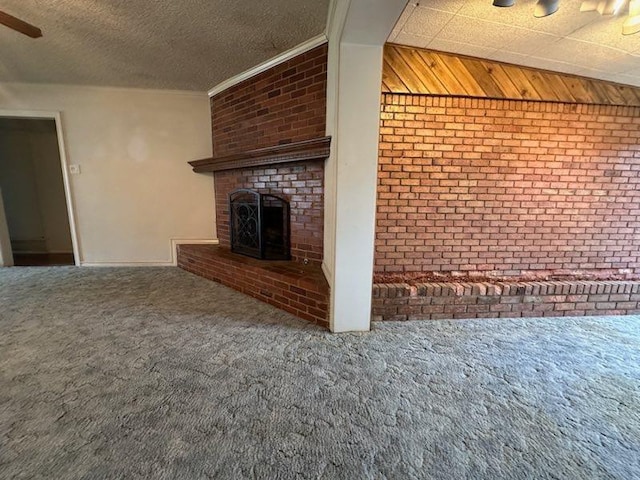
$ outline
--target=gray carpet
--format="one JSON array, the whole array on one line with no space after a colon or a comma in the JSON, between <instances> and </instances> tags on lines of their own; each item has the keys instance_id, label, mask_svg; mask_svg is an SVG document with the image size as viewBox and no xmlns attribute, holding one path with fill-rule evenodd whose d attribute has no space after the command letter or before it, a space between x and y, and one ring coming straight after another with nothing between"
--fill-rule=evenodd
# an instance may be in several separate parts
<instances>
[{"instance_id":1,"label":"gray carpet","mask_svg":"<svg viewBox=\"0 0 640 480\"><path fill-rule=\"evenodd\" d=\"M372 333L333 335L241 294L174 268L100 269L63 267L0 269L0 479L30 479L161 479L240 478L411 479L640 478L640 317L635 317L415 322L376 324Z\"/></svg>"}]
</instances>

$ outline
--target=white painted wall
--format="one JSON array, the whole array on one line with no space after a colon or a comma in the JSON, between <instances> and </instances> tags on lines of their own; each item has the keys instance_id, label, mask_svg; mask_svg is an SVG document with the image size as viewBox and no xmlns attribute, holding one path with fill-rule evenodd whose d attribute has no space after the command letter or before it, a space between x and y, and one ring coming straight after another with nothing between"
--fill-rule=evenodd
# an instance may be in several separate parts
<instances>
[{"instance_id":1,"label":"white painted wall","mask_svg":"<svg viewBox=\"0 0 640 480\"><path fill-rule=\"evenodd\" d=\"M331 5L328 36L329 45L327 116L327 133L332 136L332 149L325 173L326 182L325 201L325 260L324 271L328 275L331 288L330 327L335 332L370 330L372 281L374 253L378 150L382 64L382 47L406 4L406 0L335 0Z\"/></svg>"},{"instance_id":2,"label":"white painted wall","mask_svg":"<svg viewBox=\"0 0 640 480\"><path fill-rule=\"evenodd\" d=\"M0 84L0 116L10 116L18 112L51 111L60 113L68 164L80 165L81 174L69 176L71 196L74 207L81 264L170 264L172 260L172 239L212 239L214 234L214 204L213 181L210 175L194 174L186 161L211 156L210 110L206 93L181 92L72 86L13 84Z\"/></svg>"},{"instance_id":3,"label":"white painted wall","mask_svg":"<svg viewBox=\"0 0 640 480\"><path fill-rule=\"evenodd\" d=\"M73 251L65 197L59 152L54 121L33 120L26 122L2 119L0 123L0 186L3 190L5 210L14 252L33 252L72 253Z\"/></svg>"}]
</instances>

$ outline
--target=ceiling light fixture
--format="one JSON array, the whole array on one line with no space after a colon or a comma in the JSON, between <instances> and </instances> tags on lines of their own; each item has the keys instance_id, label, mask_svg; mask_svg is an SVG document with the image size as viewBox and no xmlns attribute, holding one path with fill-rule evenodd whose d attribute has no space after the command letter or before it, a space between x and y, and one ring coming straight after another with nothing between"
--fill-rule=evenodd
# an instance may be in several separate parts
<instances>
[{"instance_id":1,"label":"ceiling light fixture","mask_svg":"<svg viewBox=\"0 0 640 480\"><path fill-rule=\"evenodd\" d=\"M538 0L536 4L534 12L534 16L539 18L544 17L550 15L554 13L558 10L559 6L559 0Z\"/></svg>"},{"instance_id":2,"label":"ceiling light fixture","mask_svg":"<svg viewBox=\"0 0 640 480\"><path fill-rule=\"evenodd\" d=\"M616 14L618 13L620 9L624 6L626 0L617 0L614 5L614 9L613 13Z\"/></svg>"},{"instance_id":3,"label":"ceiling light fixture","mask_svg":"<svg viewBox=\"0 0 640 480\"><path fill-rule=\"evenodd\" d=\"M543 17L550 15L554 13L558 10L559 6L560 0L538 0L536 4L534 12L534 16L538 18ZM493 0L493 6L500 7L510 7L514 5L516 0Z\"/></svg>"},{"instance_id":4,"label":"ceiling light fixture","mask_svg":"<svg viewBox=\"0 0 640 480\"><path fill-rule=\"evenodd\" d=\"M605 16L617 15L623 8L628 0L582 0L580 8L580 12L587 12L596 11ZM622 35L628 35L635 34L640 32L640 0L629 0L629 15L622 28ZM560 0L538 0L535 6L534 16L539 18L554 14L559 8ZM500 7L510 7L514 5L516 0L493 0L493 6Z\"/></svg>"}]
</instances>

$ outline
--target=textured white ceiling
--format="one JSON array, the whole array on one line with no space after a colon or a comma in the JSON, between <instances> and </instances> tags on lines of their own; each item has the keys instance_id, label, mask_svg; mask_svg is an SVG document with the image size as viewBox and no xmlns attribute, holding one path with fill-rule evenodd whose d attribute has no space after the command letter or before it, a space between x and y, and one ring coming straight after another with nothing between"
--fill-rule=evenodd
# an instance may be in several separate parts
<instances>
[{"instance_id":1,"label":"textured white ceiling","mask_svg":"<svg viewBox=\"0 0 640 480\"><path fill-rule=\"evenodd\" d=\"M0 4L1 9L42 29L44 37L31 39L0 25L0 82L18 82L72 84L194 90L205 91L220 82L322 33L326 24L328 0L85 0L3 0Z\"/></svg>"},{"instance_id":2,"label":"textured white ceiling","mask_svg":"<svg viewBox=\"0 0 640 480\"><path fill-rule=\"evenodd\" d=\"M389 42L490 59L521 65L612 81L625 84L640 86L640 34L622 36L622 25L626 18L626 10L617 16L605 17L596 12L580 12L581 0L560 0L560 8L555 14L542 18L533 17L536 0L516 0L515 6L507 8L492 7L492 0L427 0L418 2L410 1L389 38Z\"/></svg>"}]
</instances>

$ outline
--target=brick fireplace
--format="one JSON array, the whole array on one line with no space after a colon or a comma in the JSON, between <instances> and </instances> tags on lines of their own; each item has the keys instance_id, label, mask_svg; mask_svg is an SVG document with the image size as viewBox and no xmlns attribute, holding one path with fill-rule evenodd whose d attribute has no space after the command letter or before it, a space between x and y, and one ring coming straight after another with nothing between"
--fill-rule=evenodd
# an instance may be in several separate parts
<instances>
[{"instance_id":1,"label":"brick fireplace","mask_svg":"<svg viewBox=\"0 0 640 480\"><path fill-rule=\"evenodd\" d=\"M226 170L215 173L215 184L217 227L217 235L221 245L230 247L229 214L229 194L236 189L252 189L260 192L283 196L289 201L290 211L290 239L292 260L302 263L313 263L319 265L322 261L323 237L323 196L324 174L324 157L320 159Z\"/></svg>"},{"instance_id":2,"label":"brick fireplace","mask_svg":"<svg viewBox=\"0 0 640 480\"><path fill-rule=\"evenodd\" d=\"M290 260L290 213L289 202L281 196L266 194L250 189L237 189L229 194L229 224L231 243L231 251L262 260Z\"/></svg>"},{"instance_id":3,"label":"brick fireplace","mask_svg":"<svg viewBox=\"0 0 640 480\"><path fill-rule=\"evenodd\" d=\"M217 233L219 245L180 245L178 249L178 264L181 268L231 287L315 323L328 326L329 287L320 268L323 253L324 163L329 154L330 140L325 134L327 47L323 45L300 55L211 97L213 157L190 162L196 173L213 172L214 177ZM277 196L289 204L289 227L290 261L257 259L231 252L230 194L243 188L259 194Z\"/></svg>"}]
</instances>

